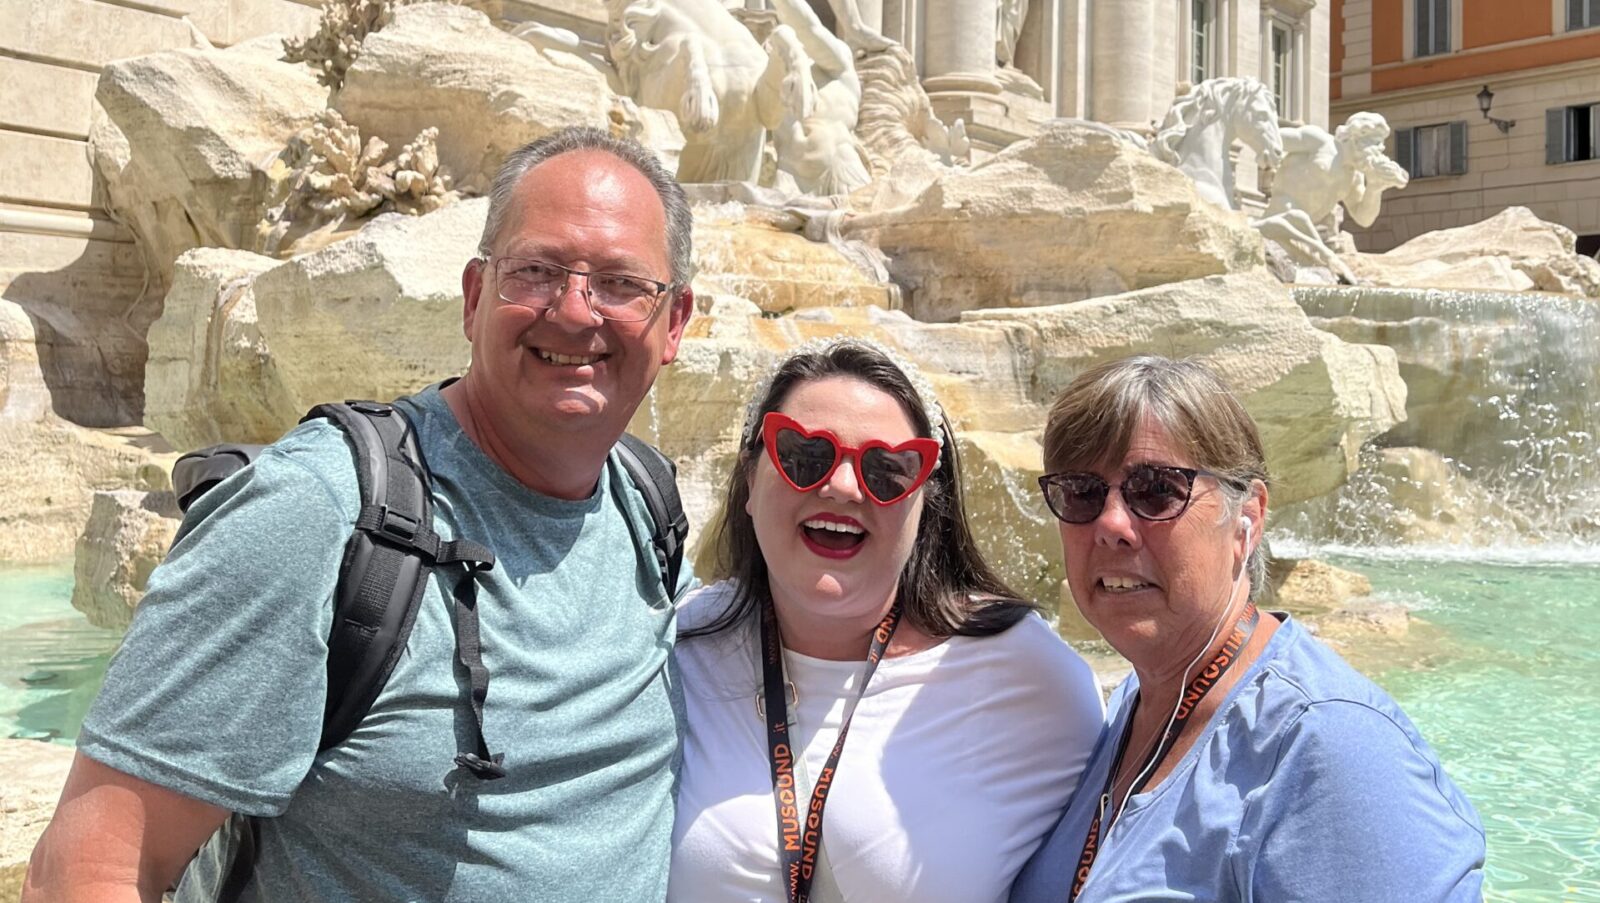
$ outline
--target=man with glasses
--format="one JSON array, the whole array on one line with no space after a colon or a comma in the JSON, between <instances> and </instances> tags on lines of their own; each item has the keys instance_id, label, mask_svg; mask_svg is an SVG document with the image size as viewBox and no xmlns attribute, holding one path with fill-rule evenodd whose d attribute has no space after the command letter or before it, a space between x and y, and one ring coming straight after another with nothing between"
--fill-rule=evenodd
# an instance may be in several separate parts
<instances>
[{"instance_id":1,"label":"man with glasses","mask_svg":"<svg viewBox=\"0 0 1600 903\"><path fill-rule=\"evenodd\" d=\"M665 896L679 704L666 664L675 629L672 600L650 546L650 514L612 449L662 366L673 360L691 310L691 217L682 191L647 150L593 129L568 129L515 151L494 180L480 252L463 271L464 325L473 359L465 376L395 403L413 427L433 488L435 528L443 537L473 540L493 549L495 566L473 578L438 570L423 594L408 641L371 709L347 740L320 753L333 591L361 501L353 458L342 433L326 421L307 422L201 500L150 587L85 725L60 806L33 857L24 899L62 901L156 900L175 883L178 900L660 900ZM459 579L476 580L476 648L492 680L480 707L467 704L477 682L461 652ZM459 753L474 737L498 751L484 759Z\"/></svg>"}]
</instances>

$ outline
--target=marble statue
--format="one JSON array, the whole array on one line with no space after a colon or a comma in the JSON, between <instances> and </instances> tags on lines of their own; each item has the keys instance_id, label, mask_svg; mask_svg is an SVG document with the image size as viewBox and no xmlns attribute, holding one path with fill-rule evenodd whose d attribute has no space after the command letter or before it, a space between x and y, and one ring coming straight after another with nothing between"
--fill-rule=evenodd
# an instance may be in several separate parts
<instances>
[{"instance_id":1,"label":"marble statue","mask_svg":"<svg viewBox=\"0 0 1600 903\"><path fill-rule=\"evenodd\" d=\"M906 48L896 44L885 51L868 55L857 62L856 69L862 85L862 98L856 132L866 146L874 175L883 175L899 160L908 156L928 158L943 164L967 163L970 158L970 144L963 119L958 118L948 127L933 111L930 99L921 85L914 58Z\"/></svg>"},{"instance_id":2,"label":"marble statue","mask_svg":"<svg viewBox=\"0 0 1600 903\"><path fill-rule=\"evenodd\" d=\"M1228 151L1236 138L1255 151L1268 169L1276 169L1284 154L1273 94L1264 84L1252 78L1231 78L1206 79L1174 102L1151 144L1151 152L1159 159L1179 168L1193 179L1202 198L1226 209L1239 209L1234 196L1234 167Z\"/></svg>"},{"instance_id":3,"label":"marble statue","mask_svg":"<svg viewBox=\"0 0 1600 903\"><path fill-rule=\"evenodd\" d=\"M1353 115L1332 134L1314 125L1279 129L1286 155L1273 180L1271 198L1262 218L1253 223L1264 236L1276 240L1300 262L1325 266L1351 284L1356 279L1326 242L1337 230L1337 213L1341 203L1349 217L1364 228L1373 224L1379 212L1383 191L1406 186L1409 174L1385 154L1385 143L1391 129L1382 115L1362 111Z\"/></svg>"},{"instance_id":4,"label":"marble statue","mask_svg":"<svg viewBox=\"0 0 1600 903\"><path fill-rule=\"evenodd\" d=\"M898 43L883 35L878 29L867 24L859 6L859 0L827 0L836 24L836 34L856 55L881 52Z\"/></svg>"},{"instance_id":5,"label":"marble statue","mask_svg":"<svg viewBox=\"0 0 1600 903\"><path fill-rule=\"evenodd\" d=\"M1013 66L1017 46L1028 10L1028 0L996 0L996 60L1002 66Z\"/></svg>"},{"instance_id":6,"label":"marble statue","mask_svg":"<svg viewBox=\"0 0 1600 903\"><path fill-rule=\"evenodd\" d=\"M792 177L799 191L822 196L845 194L866 184L871 178L865 151L855 134L862 98L862 86L853 64L851 47L828 31L805 0L771 0L780 22L763 46L785 74L780 92L782 113L773 131L777 168Z\"/></svg>"},{"instance_id":7,"label":"marble statue","mask_svg":"<svg viewBox=\"0 0 1600 903\"><path fill-rule=\"evenodd\" d=\"M609 19L605 42L623 92L639 104L675 112L685 140L676 177L683 182L758 181L767 128L778 126L783 112L783 61L769 56L751 34L718 0L603 0Z\"/></svg>"}]
</instances>

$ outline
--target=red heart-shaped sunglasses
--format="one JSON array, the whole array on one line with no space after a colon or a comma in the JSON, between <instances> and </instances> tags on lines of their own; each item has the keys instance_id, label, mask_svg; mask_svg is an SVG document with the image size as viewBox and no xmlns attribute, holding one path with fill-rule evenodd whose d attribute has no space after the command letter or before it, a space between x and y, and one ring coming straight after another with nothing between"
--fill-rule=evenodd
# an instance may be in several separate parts
<instances>
[{"instance_id":1,"label":"red heart-shaped sunglasses","mask_svg":"<svg viewBox=\"0 0 1600 903\"><path fill-rule=\"evenodd\" d=\"M766 414L763 421L762 439L774 466L793 489L803 492L816 488L831 478L847 454L851 457L858 483L872 501L881 506L893 504L910 495L928 479L937 463L940 443L930 438L914 438L895 445L879 440L869 440L856 447L845 445L829 430L808 430L792 418L775 411Z\"/></svg>"}]
</instances>

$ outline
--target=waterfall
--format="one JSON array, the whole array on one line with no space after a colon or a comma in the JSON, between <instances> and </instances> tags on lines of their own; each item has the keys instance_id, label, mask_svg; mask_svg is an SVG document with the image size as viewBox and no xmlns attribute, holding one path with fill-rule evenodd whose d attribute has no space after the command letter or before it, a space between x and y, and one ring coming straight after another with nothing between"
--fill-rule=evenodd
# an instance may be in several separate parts
<instances>
[{"instance_id":1,"label":"waterfall","mask_svg":"<svg viewBox=\"0 0 1600 903\"><path fill-rule=\"evenodd\" d=\"M1600 541L1600 305L1593 300L1557 294L1321 286L1295 288L1294 297L1317 326L1351 342L1385 345L1395 350L1408 391L1407 419L1362 450L1362 468L1338 494L1287 512L1291 531L1307 537L1380 544L1397 538L1384 522L1417 514L1415 501L1444 494L1456 502L1456 511L1481 521L1453 530L1451 505L1429 502L1433 515L1447 521L1432 538L1478 545Z\"/></svg>"}]
</instances>

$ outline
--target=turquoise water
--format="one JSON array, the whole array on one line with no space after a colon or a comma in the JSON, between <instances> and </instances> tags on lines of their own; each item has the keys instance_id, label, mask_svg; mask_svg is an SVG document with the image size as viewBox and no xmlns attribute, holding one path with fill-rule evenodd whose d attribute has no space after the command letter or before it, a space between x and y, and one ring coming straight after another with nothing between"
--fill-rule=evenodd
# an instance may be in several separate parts
<instances>
[{"instance_id":1,"label":"turquoise water","mask_svg":"<svg viewBox=\"0 0 1600 903\"><path fill-rule=\"evenodd\" d=\"M1488 835L1487 899L1497 901L1600 901L1600 739L1600 556L1591 551L1501 552L1499 561L1442 549L1431 559L1419 550L1406 549L1405 558L1319 554L1331 563L1367 574L1377 597L1402 602L1440 634L1426 633L1426 647L1399 647L1388 664L1363 663L1370 675L1395 696L1440 755L1449 772L1477 807Z\"/></svg>"},{"instance_id":2,"label":"turquoise water","mask_svg":"<svg viewBox=\"0 0 1600 903\"><path fill-rule=\"evenodd\" d=\"M1351 656L1401 702L1478 809L1488 835L1487 899L1491 901L1600 901L1600 743L1594 736L1600 725L1600 553L1585 550L1502 556L1500 562L1457 550L1404 550L1402 557L1349 548L1279 549L1279 553L1312 554L1371 577L1376 597L1407 604L1420 622L1406 639ZM71 744L117 640L117 633L91 628L70 605L70 569L0 569L0 736L36 736Z\"/></svg>"},{"instance_id":3,"label":"turquoise water","mask_svg":"<svg viewBox=\"0 0 1600 903\"><path fill-rule=\"evenodd\" d=\"M78 728L102 680L105 667L121 633L92 627L71 605L72 577L70 567L0 568L0 737L41 739L70 745L77 737Z\"/></svg>"}]
</instances>

